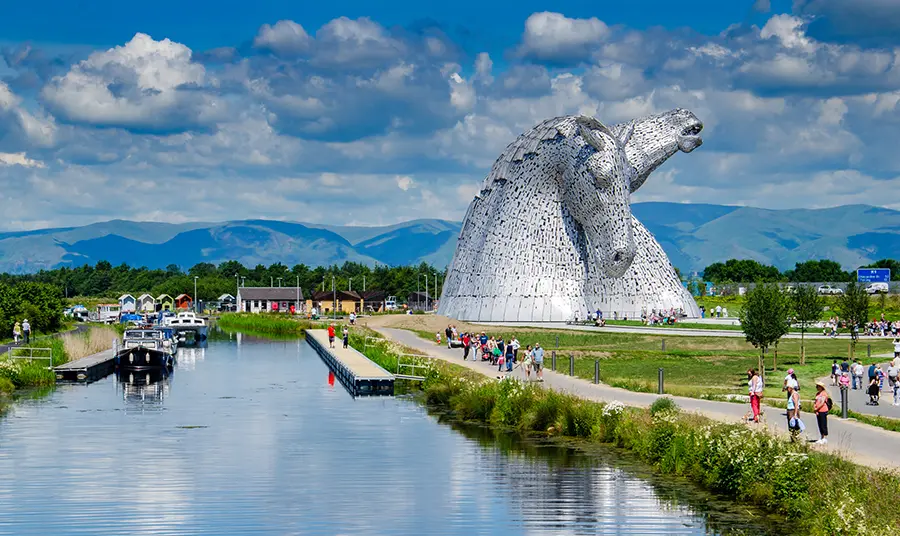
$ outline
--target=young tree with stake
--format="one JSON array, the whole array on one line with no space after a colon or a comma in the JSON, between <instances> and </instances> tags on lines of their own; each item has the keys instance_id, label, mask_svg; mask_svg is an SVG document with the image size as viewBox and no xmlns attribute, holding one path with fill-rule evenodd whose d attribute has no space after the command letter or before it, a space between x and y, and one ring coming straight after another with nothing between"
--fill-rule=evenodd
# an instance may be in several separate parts
<instances>
[{"instance_id":1,"label":"young tree with stake","mask_svg":"<svg viewBox=\"0 0 900 536\"><path fill-rule=\"evenodd\" d=\"M760 283L746 294L744 305L740 313L740 320L747 341L760 349L759 370L764 374L764 354L767 348L776 344L783 336L789 332L790 322L790 305L785 295L777 285ZM773 361L773 368L777 365L777 361Z\"/></svg>"},{"instance_id":2,"label":"young tree with stake","mask_svg":"<svg viewBox=\"0 0 900 536\"><path fill-rule=\"evenodd\" d=\"M801 330L801 350L800 361L801 365L805 364L805 334L809 327L819 320L824 307L824 300L818 293L817 289L812 286L808 286L797 285L796 289L791 296L791 304L796 321Z\"/></svg>"}]
</instances>

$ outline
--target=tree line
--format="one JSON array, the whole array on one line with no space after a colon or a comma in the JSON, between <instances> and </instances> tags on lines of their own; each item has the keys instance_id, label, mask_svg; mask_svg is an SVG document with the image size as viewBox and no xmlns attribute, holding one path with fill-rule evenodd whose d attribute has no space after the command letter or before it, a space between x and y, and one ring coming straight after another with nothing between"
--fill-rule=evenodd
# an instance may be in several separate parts
<instances>
[{"instance_id":1,"label":"tree line","mask_svg":"<svg viewBox=\"0 0 900 536\"><path fill-rule=\"evenodd\" d=\"M57 331L62 325L62 312L65 305L63 294L57 286L45 283L24 281L12 285L0 280L0 338L7 338L11 336L15 323L27 319L34 333Z\"/></svg>"},{"instance_id":2,"label":"tree line","mask_svg":"<svg viewBox=\"0 0 900 536\"><path fill-rule=\"evenodd\" d=\"M826 305L824 299L812 286L801 286L790 291L780 288L775 283L761 283L747 293L739 316L746 340L760 349L759 370L764 371L764 358L768 349L774 347L773 362L773 369L777 369L777 347L780 339L789 333L792 326L798 326L801 331L801 364L805 364L805 333L819 321ZM836 313L851 331L853 345L857 342L858 330L869 320L870 298L863 285L850 281L844 294L837 296L835 306Z\"/></svg>"},{"instance_id":3,"label":"tree line","mask_svg":"<svg viewBox=\"0 0 900 536\"><path fill-rule=\"evenodd\" d=\"M770 283L777 282L847 282L856 281L855 272L844 271L839 263L831 260L812 260L796 263L794 268L783 272L774 266L762 264L755 260L743 259L731 259L723 263L718 261L706 267L703 272L703 278L707 281L717 284L758 282ZM859 268L887 268L891 270L891 280L900 280L900 261L892 259L883 259L876 262Z\"/></svg>"},{"instance_id":4,"label":"tree line","mask_svg":"<svg viewBox=\"0 0 900 536\"><path fill-rule=\"evenodd\" d=\"M43 283L57 288L61 298L78 296L115 298L126 293L136 296L145 292L155 296L166 294L174 296L185 293L203 301L213 301L223 294L236 294L238 285L251 286L276 286L295 287L298 283L305 296L316 290L332 290L332 282L337 290L374 290L397 296L402 300L417 290L425 291L427 282L429 295L438 296L445 272L425 263L415 266L392 266L380 265L373 268L361 263L349 262L328 267L310 267L301 263L290 268L283 264L259 265L249 268L236 261L229 261L216 265L209 263L199 263L185 272L173 264L163 269L150 269L146 267L131 267L126 264L114 266L104 260L92 265L85 265L73 268L65 267L28 274L0 274L0 283L14 288L23 283ZM197 292L194 296L195 276Z\"/></svg>"}]
</instances>

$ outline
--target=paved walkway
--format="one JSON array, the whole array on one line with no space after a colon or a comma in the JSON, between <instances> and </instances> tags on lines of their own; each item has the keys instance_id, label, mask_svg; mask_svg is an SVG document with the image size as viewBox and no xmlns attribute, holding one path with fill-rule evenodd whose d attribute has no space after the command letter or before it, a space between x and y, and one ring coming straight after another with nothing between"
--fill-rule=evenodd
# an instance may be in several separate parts
<instances>
[{"instance_id":1,"label":"paved walkway","mask_svg":"<svg viewBox=\"0 0 900 536\"><path fill-rule=\"evenodd\" d=\"M472 322L473 324L489 326L500 326L524 328L528 327L546 329L561 329L581 331L616 333L635 333L649 335L664 335L702 337L726 337L745 338L743 331L731 329L705 329L670 327L636 326L608 325L601 327L586 325L571 325L560 322ZM805 334L805 339L827 339L831 337L822 335L816 327ZM892 340L893 338L860 336L860 341ZM784 338L795 339L801 339L801 333L788 333ZM836 337L836 339L850 341L848 333Z\"/></svg>"},{"instance_id":2,"label":"paved walkway","mask_svg":"<svg viewBox=\"0 0 900 536\"><path fill-rule=\"evenodd\" d=\"M892 406L893 393L886 378L884 382L884 388L881 392L879 406L866 405L869 399L866 389L868 382L867 374L869 362L864 361L866 372L862 381L867 384L858 390L848 389L849 400L848 409L861 414L881 416L900 420L900 406ZM821 378L836 404L840 403L840 388L832 385L829 377ZM880 367L886 371L889 365L889 361L893 358L893 354L882 354L875 357Z\"/></svg>"},{"instance_id":3,"label":"paved walkway","mask_svg":"<svg viewBox=\"0 0 900 536\"><path fill-rule=\"evenodd\" d=\"M815 447L840 455L857 463L875 467L900 468L900 433L895 433L849 420L845 421L831 416L829 420L829 445ZM545 362L544 386L552 388L591 400L607 402L617 400L630 406L649 407L660 395L628 391L602 384L594 385L589 381L550 371L550 352L546 351ZM449 349L420 338L412 332L389 328L374 328L389 339L430 356L461 365L490 377L496 377L498 373L496 367L482 362L462 361L462 349ZM748 404L709 401L682 397L672 397L683 410L696 412L713 419L726 422L740 422L749 409ZM786 422L781 409L765 407L764 412L767 417L765 425L771 430L781 434L786 433ZM808 439L818 439L815 417L805 413L802 418L807 426ZM524 380L524 372L520 366L512 373L516 377Z\"/></svg>"}]
</instances>

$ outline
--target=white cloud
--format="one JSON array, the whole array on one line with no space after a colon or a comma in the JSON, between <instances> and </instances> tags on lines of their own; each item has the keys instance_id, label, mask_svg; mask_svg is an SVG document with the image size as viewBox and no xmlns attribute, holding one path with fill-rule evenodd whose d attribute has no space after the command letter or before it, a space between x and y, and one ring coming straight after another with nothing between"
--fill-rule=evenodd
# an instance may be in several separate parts
<instances>
[{"instance_id":1,"label":"white cloud","mask_svg":"<svg viewBox=\"0 0 900 536\"><path fill-rule=\"evenodd\" d=\"M24 167L36 167L41 168L46 167L44 163L33 159L27 158L25 153L0 153L0 165L12 166L16 165Z\"/></svg>"},{"instance_id":2,"label":"white cloud","mask_svg":"<svg viewBox=\"0 0 900 536\"><path fill-rule=\"evenodd\" d=\"M225 102L211 94L200 90L209 82L204 66L191 61L191 50L186 46L166 39L156 41L146 34L138 33L125 45L92 54L85 60L73 66L65 75L56 77L42 90L42 97L56 115L74 123L155 131L173 131L207 127L228 116Z\"/></svg>"},{"instance_id":3,"label":"white cloud","mask_svg":"<svg viewBox=\"0 0 900 536\"><path fill-rule=\"evenodd\" d=\"M396 182L397 186L400 190L407 191L411 188L415 186L415 182L411 177L407 176L396 176Z\"/></svg>"},{"instance_id":4,"label":"white cloud","mask_svg":"<svg viewBox=\"0 0 900 536\"><path fill-rule=\"evenodd\" d=\"M279 20L275 25L263 24L260 28L253 42L253 47L270 50L279 54L287 55L300 54L308 50L311 41L310 37L301 25L291 20Z\"/></svg>"},{"instance_id":5,"label":"white cloud","mask_svg":"<svg viewBox=\"0 0 900 536\"><path fill-rule=\"evenodd\" d=\"M549 12L533 13L526 21L519 53L525 56L541 60L570 62L586 59L591 49L599 45L610 33L608 26L602 21L596 18L583 19L569 18L559 13Z\"/></svg>"},{"instance_id":6,"label":"white cloud","mask_svg":"<svg viewBox=\"0 0 900 536\"><path fill-rule=\"evenodd\" d=\"M363 67L398 58L405 52L406 47L402 41L392 38L381 25L366 17L355 19L340 17L329 22L316 32L316 56L315 61L319 66L340 68L341 67Z\"/></svg>"}]
</instances>

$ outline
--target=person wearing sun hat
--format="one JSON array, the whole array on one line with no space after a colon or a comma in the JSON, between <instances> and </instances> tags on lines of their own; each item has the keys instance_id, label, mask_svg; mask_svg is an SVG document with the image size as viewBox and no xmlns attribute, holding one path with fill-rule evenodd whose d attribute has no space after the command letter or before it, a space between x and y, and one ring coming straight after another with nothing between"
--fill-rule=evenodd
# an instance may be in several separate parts
<instances>
[{"instance_id":1,"label":"person wearing sun hat","mask_svg":"<svg viewBox=\"0 0 900 536\"><path fill-rule=\"evenodd\" d=\"M814 401L814 410L819 431L821 436L820 440L816 441L817 444L827 444L828 427L827 426L827 416L830 409L830 396L823 382L819 381L815 383L817 392Z\"/></svg>"}]
</instances>

